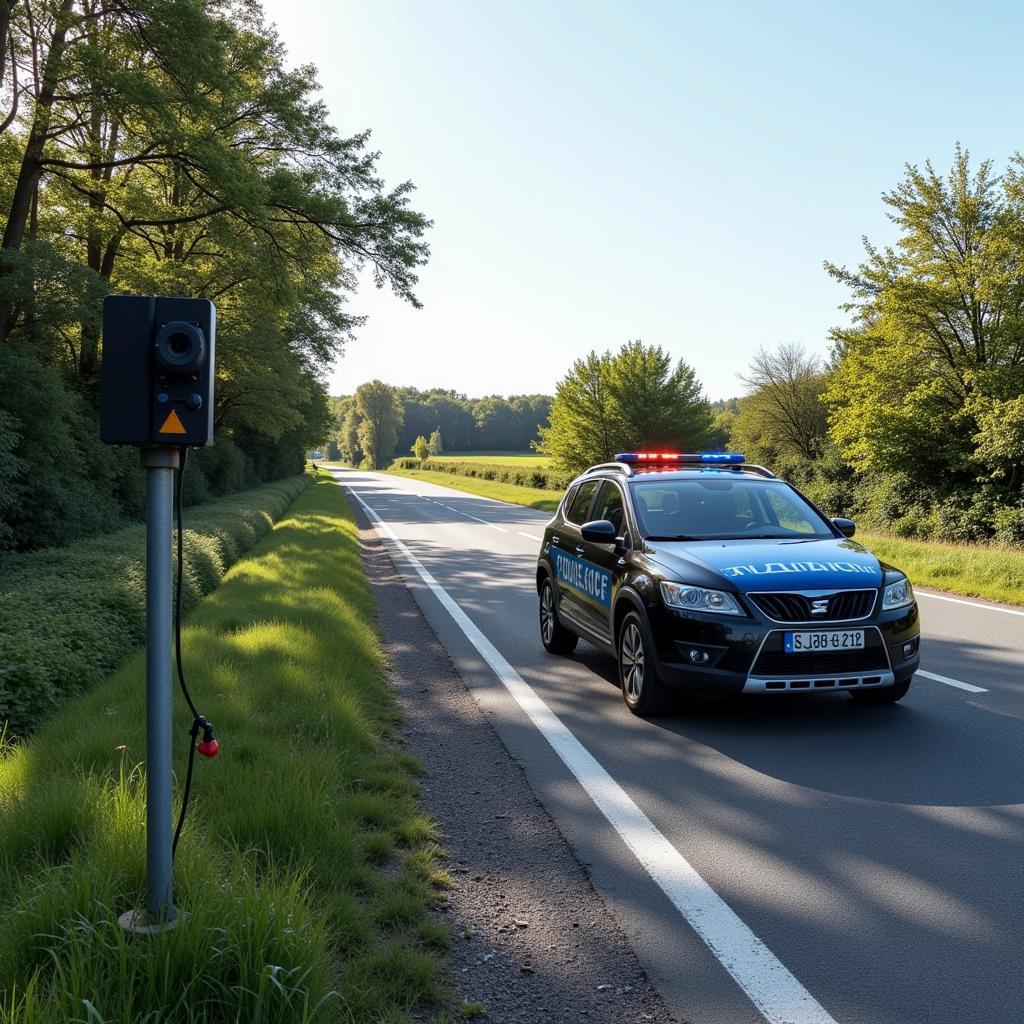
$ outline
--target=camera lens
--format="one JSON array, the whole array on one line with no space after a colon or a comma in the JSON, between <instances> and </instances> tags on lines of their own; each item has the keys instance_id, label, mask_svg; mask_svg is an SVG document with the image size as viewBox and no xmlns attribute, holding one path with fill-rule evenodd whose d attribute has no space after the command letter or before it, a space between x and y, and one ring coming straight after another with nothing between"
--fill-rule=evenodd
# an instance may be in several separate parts
<instances>
[{"instance_id":1,"label":"camera lens","mask_svg":"<svg viewBox=\"0 0 1024 1024\"><path fill-rule=\"evenodd\" d=\"M169 337L167 342L168 350L174 355L179 357L187 355L191 346L190 339L180 333L175 333Z\"/></svg>"},{"instance_id":2,"label":"camera lens","mask_svg":"<svg viewBox=\"0 0 1024 1024\"><path fill-rule=\"evenodd\" d=\"M155 341L155 356L157 365L165 372L176 374L193 374L203 365L205 358L205 340L202 332L196 325L180 321L173 321L163 325L158 332Z\"/></svg>"}]
</instances>

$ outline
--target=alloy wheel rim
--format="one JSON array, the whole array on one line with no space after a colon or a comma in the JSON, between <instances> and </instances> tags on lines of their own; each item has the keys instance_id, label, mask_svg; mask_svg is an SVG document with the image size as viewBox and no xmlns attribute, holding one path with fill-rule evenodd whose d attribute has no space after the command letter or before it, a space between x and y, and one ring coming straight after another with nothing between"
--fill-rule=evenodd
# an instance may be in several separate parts
<instances>
[{"instance_id":1,"label":"alloy wheel rim","mask_svg":"<svg viewBox=\"0 0 1024 1024\"><path fill-rule=\"evenodd\" d=\"M542 637L545 643L550 643L553 634L554 626L553 599L550 584L545 584L542 595L540 613Z\"/></svg>"},{"instance_id":2,"label":"alloy wheel rim","mask_svg":"<svg viewBox=\"0 0 1024 1024\"><path fill-rule=\"evenodd\" d=\"M631 622L627 626L623 634L620 657L623 682L627 698L634 703L639 700L643 689L644 673L644 655L642 639L639 629L636 624Z\"/></svg>"}]
</instances>

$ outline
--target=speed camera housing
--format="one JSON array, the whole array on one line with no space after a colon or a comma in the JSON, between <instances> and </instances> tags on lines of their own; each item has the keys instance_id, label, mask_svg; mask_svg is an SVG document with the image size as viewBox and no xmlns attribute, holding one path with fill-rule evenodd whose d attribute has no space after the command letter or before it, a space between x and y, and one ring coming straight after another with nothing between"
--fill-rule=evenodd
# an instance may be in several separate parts
<instances>
[{"instance_id":1,"label":"speed camera housing","mask_svg":"<svg viewBox=\"0 0 1024 1024\"><path fill-rule=\"evenodd\" d=\"M141 446L206 446L213 443L213 415L216 311L212 302L206 299L144 296L109 296L104 303L103 361L101 385L101 438L105 443Z\"/></svg>"}]
</instances>

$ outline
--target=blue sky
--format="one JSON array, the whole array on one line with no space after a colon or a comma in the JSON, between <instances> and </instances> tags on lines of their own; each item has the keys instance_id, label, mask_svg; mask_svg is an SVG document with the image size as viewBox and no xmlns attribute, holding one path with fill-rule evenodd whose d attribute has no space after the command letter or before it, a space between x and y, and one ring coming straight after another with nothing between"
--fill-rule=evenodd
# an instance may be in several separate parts
<instances>
[{"instance_id":1,"label":"blue sky","mask_svg":"<svg viewBox=\"0 0 1024 1024\"><path fill-rule=\"evenodd\" d=\"M371 317L331 375L331 393L340 394L373 377L401 385L452 387L473 395L551 391L577 356L637 338L660 344L695 367L710 398L742 393L738 377L757 348L791 340L825 354L829 326L843 322L844 291L822 269L823 259L852 265L860 259L862 234L882 243L894 237L879 195L896 184L907 161L948 167L956 140L1001 168L1024 143L1024 80L1019 74L1024 12L1006 3L755 4L468 2L458 0L264 0L294 63L318 64L323 97L343 133L371 128L385 178L416 183L415 204L436 221L430 237L433 254L417 289L425 308L416 311L366 282L349 307Z\"/></svg>"}]
</instances>

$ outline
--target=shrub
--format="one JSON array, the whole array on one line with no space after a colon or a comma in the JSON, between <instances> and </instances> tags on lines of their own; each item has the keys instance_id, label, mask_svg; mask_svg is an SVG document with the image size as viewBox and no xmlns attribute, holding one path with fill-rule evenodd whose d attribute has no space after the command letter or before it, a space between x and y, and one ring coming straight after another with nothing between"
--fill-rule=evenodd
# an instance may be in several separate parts
<instances>
[{"instance_id":1,"label":"shrub","mask_svg":"<svg viewBox=\"0 0 1024 1024\"><path fill-rule=\"evenodd\" d=\"M996 535L996 539L1004 543L1017 544L1024 542L1024 505L997 508L993 514L993 518Z\"/></svg>"},{"instance_id":2,"label":"shrub","mask_svg":"<svg viewBox=\"0 0 1024 1024\"><path fill-rule=\"evenodd\" d=\"M993 519L995 510L992 498L984 492L951 494L936 503L933 514L935 525L934 536L943 540L961 542L977 542L991 539L994 533Z\"/></svg>"},{"instance_id":3,"label":"shrub","mask_svg":"<svg viewBox=\"0 0 1024 1024\"><path fill-rule=\"evenodd\" d=\"M145 525L135 525L58 549L0 556L0 720L13 733L24 734L69 697L84 690L115 669L145 638ZM265 532L312 479L302 475L189 510L186 515L183 605L187 609L216 587L225 570Z\"/></svg>"}]
</instances>

